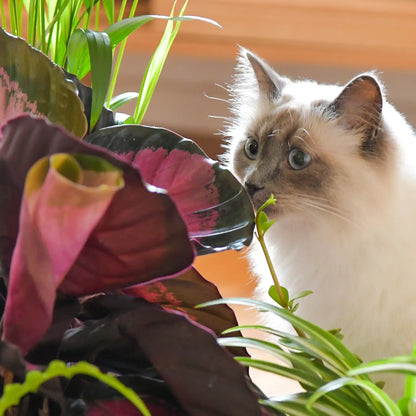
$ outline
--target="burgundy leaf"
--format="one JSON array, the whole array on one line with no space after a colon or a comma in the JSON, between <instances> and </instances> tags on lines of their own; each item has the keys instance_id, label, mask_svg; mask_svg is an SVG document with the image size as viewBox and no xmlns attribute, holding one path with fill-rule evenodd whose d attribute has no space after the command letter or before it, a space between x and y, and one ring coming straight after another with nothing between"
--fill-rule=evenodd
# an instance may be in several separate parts
<instances>
[{"instance_id":1,"label":"burgundy leaf","mask_svg":"<svg viewBox=\"0 0 416 416\"><path fill-rule=\"evenodd\" d=\"M119 324L120 331L134 340L168 385L178 401L190 415L201 416L250 416L261 415L260 407L257 402L257 398L250 388L243 368L222 348L218 344L212 335L199 327L192 324L182 316L176 313L170 313L143 303L138 305L135 310L124 315Z\"/></svg>"},{"instance_id":2,"label":"burgundy leaf","mask_svg":"<svg viewBox=\"0 0 416 416\"><path fill-rule=\"evenodd\" d=\"M104 128L86 137L87 141L107 148L118 154L138 168L148 183L166 189L175 202L187 225L190 238L196 242L200 254L231 248L241 248L251 242L253 232L254 214L251 203L244 189L228 170L221 167L218 162L212 160L193 142L167 130L135 125L123 125Z\"/></svg>"},{"instance_id":3,"label":"burgundy leaf","mask_svg":"<svg viewBox=\"0 0 416 416\"><path fill-rule=\"evenodd\" d=\"M142 414L130 401L119 399L121 400L103 401L99 402L89 409L87 416L142 416ZM187 416L187 413L173 407L169 404L152 400L149 404L148 400L145 400L146 405L152 416Z\"/></svg>"},{"instance_id":4,"label":"burgundy leaf","mask_svg":"<svg viewBox=\"0 0 416 416\"><path fill-rule=\"evenodd\" d=\"M152 303L156 303L167 309L176 310L185 314L189 319L198 323L206 327L215 332L217 336L221 335L223 331L230 328L239 325L233 310L228 306L224 304L200 309L195 307L200 304L212 300L222 298L216 286L202 277L196 270L193 268L176 277L134 286L121 291L132 296L140 297ZM248 353L242 348L235 348L231 351L236 355L242 356ZM231 335L235 336L236 332Z\"/></svg>"},{"instance_id":5,"label":"burgundy leaf","mask_svg":"<svg viewBox=\"0 0 416 416\"><path fill-rule=\"evenodd\" d=\"M75 359L83 354L102 368L112 368L113 372L129 374L148 372L150 363L164 381L179 404L189 415L204 416L253 416L261 414L256 395L243 367L236 362L228 352L217 344L214 334L193 322L177 311L167 311L158 306L130 296L113 294L96 297L87 301L84 306L84 321L80 327L68 331L61 345L61 352L65 360Z\"/></svg>"},{"instance_id":6,"label":"burgundy leaf","mask_svg":"<svg viewBox=\"0 0 416 416\"><path fill-rule=\"evenodd\" d=\"M157 278L176 274L190 265L193 259L193 251L188 239L186 228L171 199L162 193L151 191L144 185L137 170L123 162L106 150L81 142L60 128L49 124L45 121L28 116L24 116L8 123L3 130L3 140L0 147L0 183L5 192L0 196L0 234L2 265L3 269L8 269L10 264L10 255L16 243L20 202L27 172L35 162L45 156L57 153L69 153L95 155L100 157L122 170L125 187L117 192L104 214L90 234L82 250L58 288L60 292L74 296L79 296L148 281ZM35 314L24 317L26 331L33 331L40 325ZM19 327L20 337L24 337L26 332ZM34 339L44 334L45 326ZM27 285L37 285L34 280ZM17 263L14 267L18 268L22 265ZM38 286L37 293L43 293Z\"/></svg>"}]
</instances>

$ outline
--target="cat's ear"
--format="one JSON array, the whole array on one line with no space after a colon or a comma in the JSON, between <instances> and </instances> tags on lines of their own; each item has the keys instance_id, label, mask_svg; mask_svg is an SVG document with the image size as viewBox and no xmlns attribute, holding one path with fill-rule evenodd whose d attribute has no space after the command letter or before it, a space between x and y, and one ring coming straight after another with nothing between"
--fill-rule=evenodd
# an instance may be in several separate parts
<instances>
[{"instance_id":1,"label":"cat's ear","mask_svg":"<svg viewBox=\"0 0 416 416\"><path fill-rule=\"evenodd\" d=\"M277 74L270 66L256 55L247 49L241 48L240 51L240 64L244 65L244 60L251 68L251 70L254 74L259 90L261 96L271 101L275 100L281 95L281 91L285 83L285 79Z\"/></svg>"},{"instance_id":2,"label":"cat's ear","mask_svg":"<svg viewBox=\"0 0 416 416\"><path fill-rule=\"evenodd\" d=\"M339 118L340 123L349 129L357 130L365 134L367 139L371 139L375 137L380 127L383 98L380 85L375 78L369 75L361 75L349 82L339 95L330 106L330 110Z\"/></svg>"}]
</instances>

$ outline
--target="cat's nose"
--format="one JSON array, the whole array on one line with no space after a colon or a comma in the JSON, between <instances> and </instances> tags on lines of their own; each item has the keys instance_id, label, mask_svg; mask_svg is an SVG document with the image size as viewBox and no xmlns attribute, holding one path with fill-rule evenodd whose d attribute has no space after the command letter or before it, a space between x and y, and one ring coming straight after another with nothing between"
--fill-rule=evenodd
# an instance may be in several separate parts
<instances>
[{"instance_id":1,"label":"cat's nose","mask_svg":"<svg viewBox=\"0 0 416 416\"><path fill-rule=\"evenodd\" d=\"M261 190L265 188L248 182L245 182L245 186L247 191L250 196L253 196L256 192Z\"/></svg>"}]
</instances>

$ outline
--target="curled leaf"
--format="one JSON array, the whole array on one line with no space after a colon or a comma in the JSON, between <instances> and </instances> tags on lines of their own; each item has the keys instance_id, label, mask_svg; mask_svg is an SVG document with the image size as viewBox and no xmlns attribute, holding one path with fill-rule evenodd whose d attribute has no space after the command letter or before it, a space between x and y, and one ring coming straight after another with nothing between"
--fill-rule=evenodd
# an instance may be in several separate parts
<instances>
[{"instance_id":1,"label":"curled leaf","mask_svg":"<svg viewBox=\"0 0 416 416\"><path fill-rule=\"evenodd\" d=\"M178 273L189 266L193 259L193 251L188 239L185 226L172 201L167 195L149 190L143 183L137 170L113 156L110 152L81 142L56 126L49 125L43 120L26 116L11 121L3 128L3 140L0 149L0 186L4 191L0 200L0 254L4 271L10 267L10 256L14 249L12 268L10 272L8 307L5 329L6 339L12 339L26 351L42 336L48 325L53 304L53 298L47 299L55 289L69 296L79 296L127 286ZM98 176L81 172L71 158L60 156L53 160L57 169L49 169L50 163L48 157L34 168L33 178L29 178L18 226L20 200L25 182L26 174L39 159L59 152L86 156L76 156L76 161L85 172L85 161L98 160L90 156L98 156L103 162L91 164L90 169L97 170L111 182L99 191L107 194L113 185L118 189L113 198L94 213L94 198L90 198L91 191L77 182L88 179L93 185ZM82 191L81 201L91 201L91 209L82 202L78 208L76 198L70 198L73 191L75 196ZM123 171L124 187L120 189L121 183L116 170ZM114 172L104 169L109 163L116 168ZM64 240L53 248L54 238ZM14 306L26 303L22 309ZM51 217L64 219L61 223ZM61 194L64 187L69 193Z\"/></svg>"},{"instance_id":2,"label":"curled leaf","mask_svg":"<svg viewBox=\"0 0 416 416\"><path fill-rule=\"evenodd\" d=\"M20 346L26 352L44 333L50 324L56 291L79 255L91 233L103 216L115 194L123 185L120 171L103 160L99 160L94 156L83 156L79 158L66 154L57 154L41 159L28 171L20 215L20 230L12 260L10 281L4 319L4 339ZM31 331L27 331L30 319L35 316L36 322ZM103 165L103 170L86 169Z\"/></svg>"}]
</instances>

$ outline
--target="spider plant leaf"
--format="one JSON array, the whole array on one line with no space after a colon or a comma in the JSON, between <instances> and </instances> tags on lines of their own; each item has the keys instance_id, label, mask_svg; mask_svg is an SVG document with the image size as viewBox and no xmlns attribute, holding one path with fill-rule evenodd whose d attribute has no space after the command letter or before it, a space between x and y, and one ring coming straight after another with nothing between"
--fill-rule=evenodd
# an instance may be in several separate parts
<instances>
[{"instance_id":1,"label":"spider plant leaf","mask_svg":"<svg viewBox=\"0 0 416 416\"><path fill-rule=\"evenodd\" d=\"M314 393L309 398L306 406L309 411L312 411L314 404L318 402L320 398L331 392L346 386L357 386L370 393L372 398L376 401L379 406L379 413L374 413L377 415L402 416L399 408L395 402L382 390L369 380L358 379L350 377L344 377L333 381L321 387Z\"/></svg>"},{"instance_id":2,"label":"spider plant leaf","mask_svg":"<svg viewBox=\"0 0 416 416\"><path fill-rule=\"evenodd\" d=\"M118 95L112 98L109 105L110 110L114 111L121 107L123 105L133 100L138 98L139 94L134 92L127 92Z\"/></svg>"}]
</instances>

